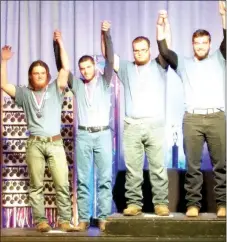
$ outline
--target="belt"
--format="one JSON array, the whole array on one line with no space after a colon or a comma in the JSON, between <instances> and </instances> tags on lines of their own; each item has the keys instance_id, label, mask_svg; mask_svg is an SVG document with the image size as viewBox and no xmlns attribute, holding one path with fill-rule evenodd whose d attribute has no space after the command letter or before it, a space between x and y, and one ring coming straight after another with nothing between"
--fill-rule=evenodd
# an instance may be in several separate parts
<instances>
[{"instance_id":1,"label":"belt","mask_svg":"<svg viewBox=\"0 0 227 242\"><path fill-rule=\"evenodd\" d=\"M187 109L186 112L193 114L210 114L218 112L222 112L220 111L224 112L224 108L209 108L205 109Z\"/></svg>"},{"instance_id":2,"label":"belt","mask_svg":"<svg viewBox=\"0 0 227 242\"><path fill-rule=\"evenodd\" d=\"M61 135L59 133L58 135L52 136L51 137L37 136L30 135L29 138L33 139L34 141L38 140L36 141L51 142L57 141L62 139Z\"/></svg>"},{"instance_id":3,"label":"belt","mask_svg":"<svg viewBox=\"0 0 227 242\"><path fill-rule=\"evenodd\" d=\"M148 123L154 121L154 119L150 118L137 118L125 117L124 120L126 123L135 124L139 124Z\"/></svg>"},{"instance_id":4,"label":"belt","mask_svg":"<svg viewBox=\"0 0 227 242\"><path fill-rule=\"evenodd\" d=\"M91 133L102 131L109 129L109 126L92 126L94 127L80 126L79 124L78 129L83 130L85 130Z\"/></svg>"}]
</instances>

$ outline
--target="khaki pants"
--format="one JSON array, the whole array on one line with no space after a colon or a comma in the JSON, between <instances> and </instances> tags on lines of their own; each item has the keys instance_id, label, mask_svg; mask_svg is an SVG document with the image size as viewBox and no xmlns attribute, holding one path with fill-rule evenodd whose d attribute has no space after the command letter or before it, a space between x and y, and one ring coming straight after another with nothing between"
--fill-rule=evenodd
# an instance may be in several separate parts
<instances>
[{"instance_id":1,"label":"khaki pants","mask_svg":"<svg viewBox=\"0 0 227 242\"><path fill-rule=\"evenodd\" d=\"M43 193L44 183L43 184L44 179L45 165L47 164L51 173L56 193L56 200L58 216L58 222L60 223L68 221L71 221L72 212L71 211L71 203L69 190L68 173L68 167L66 157L62 140L51 142L47 142L44 136L43 140L38 141L31 138L29 138L27 142L26 153L26 162L28 166L28 170L30 178L30 188L29 192L30 204L32 208L33 219L36 224L42 221L48 221L45 215L44 202L44 197Z\"/></svg>"}]
</instances>

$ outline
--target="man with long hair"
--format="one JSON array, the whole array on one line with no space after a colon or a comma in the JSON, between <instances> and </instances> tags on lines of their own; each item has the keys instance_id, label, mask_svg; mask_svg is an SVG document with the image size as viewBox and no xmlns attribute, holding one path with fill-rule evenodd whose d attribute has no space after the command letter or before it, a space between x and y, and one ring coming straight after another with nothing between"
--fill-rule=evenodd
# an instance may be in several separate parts
<instances>
[{"instance_id":1,"label":"man with long hair","mask_svg":"<svg viewBox=\"0 0 227 242\"><path fill-rule=\"evenodd\" d=\"M13 98L18 106L22 108L26 116L28 128L30 135L27 141L26 152L26 161L30 178L29 198L34 222L38 231L43 232L49 232L51 228L45 215L43 190L44 186L44 177L45 165L47 164L51 173L56 192L56 197L58 217L58 225L61 230L69 232L74 230L70 223L72 214L71 207L71 203L68 178L68 167L62 138L60 134L61 122L61 110L65 88L67 84L69 69L68 57L65 51L62 39L57 36L55 31L54 35L59 44L61 57L63 65L56 80L50 83L50 74L48 65L44 62L40 60L34 61L29 68L28 73L28 86L16 86L8 82L7 73L7 62L12 58L13 54L11 46L4 46L1 51L1 89Z\"/></svg>"}]
</instances>

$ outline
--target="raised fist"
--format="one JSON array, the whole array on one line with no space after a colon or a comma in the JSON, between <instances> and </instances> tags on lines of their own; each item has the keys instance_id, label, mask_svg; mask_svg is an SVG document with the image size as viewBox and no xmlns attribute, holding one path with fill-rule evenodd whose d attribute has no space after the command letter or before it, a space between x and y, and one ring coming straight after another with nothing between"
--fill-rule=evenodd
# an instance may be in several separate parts
<instances>
[{"instance_id":1,"label":"raised fist","mask_svg":"<svg viewBox=\"0 0 227 242\"><path fill-rule=\"evenodd\" d=\"M224 1L219 1L219 11L221 15L225 15L226 13L226 2Z\"/></svg>"},{"instance_id":2,"label":"raised fist","mask_svg":"<svg viewBox=\"0 0 227 242\"><path fill-rule=\"evenodd\" d=\"M111 25L112 24L108 21L106 20L102 22L101 26L101 30L104 31L108 31L110 29Z\"/></svg>"},{"instance_id":3,"label":"raised fist","mask_svg":"<svg viewBox=\"0 0 227 242\"><path fill-rule=\"evenodd\" d=\"M160 10L159 12L159 16L165 19L166 18L168 17L167 11L165 10Z\"/></svg>"},{"instance_id":4,"label":"raised fist","mask_svg":"<svg viewBox=\"0 0 227 242\"><path fill-rule=\"evenodd\" d=\"M60 31L59 30L55 30L54 32L54 36L53 37L54 41L57 41L58 42L62 40L62 36Z\"/></svg>"},{"instance_id":5,"label":"raised fist","mask_svg":"<svg viewBox=\"0 0 227 242\"><path fill-rule=\"evenodd\" d=\"M158 17L157 24L160 25L166 24L168 21L168 15L166 10L160 10L158 14Z\"/></svg>"}]
</instances>

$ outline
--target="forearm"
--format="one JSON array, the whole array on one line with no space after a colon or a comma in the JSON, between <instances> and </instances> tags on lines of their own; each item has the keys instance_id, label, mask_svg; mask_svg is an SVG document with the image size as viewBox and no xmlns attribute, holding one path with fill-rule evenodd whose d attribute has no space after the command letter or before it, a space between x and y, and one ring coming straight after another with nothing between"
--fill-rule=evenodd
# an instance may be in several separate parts
<instances>
[{"instance_id":1,"label":"forearm","mask_svg":"<svg viewBox=\"0 0 227 242\"><path fill-rule=\"evenodd\" d=\"M161 41L165 39L167 44L167 47L170 48L171 48L171 33L170 24L168 23L166 24L164 25L166 26L158 25L157 23L156 30L156 37L157 41Z\"/></svg>"},{"instance_id":2,"label":"forearm","mask_svg":"<svg viewBox=\"0 0 227 242\"><path fill-rule=\"evenodd\" d=\"M105 52L107 61L113 66L114 58L113 44L112 41L110 33L110 31L108 31L104 33L105 45Z\"/></svg>"},{"instance_id":3,"label":"forearm","mask_svg":"<svg viewBox=\"0 0 227 242\"><path fill-rule=\"evenodd\" d=\"M54 53L56 66L58 71L60 71L60 70L62 67L60 52L60 47L57 41L53 41L53 43Z\"/></svg>"},{"instance_id":4,"label":"forearm","mask_svg":"<svg viewBox=\"0 0 227 242\"><path fill-rule=\"evenodd\" d=\"M59 42L60 51L60 55L62 66L62 67L65 71L69 71L69 59L66 51L64 47L64 45L62 41Z\"/></svg>"},{"instance_id":5,"label":"forearm","mask_svg":"<svg viewBox=\"0 0 227 242\"><path fill-rule=\"evenodd\" d=\"M105 47L106 58L106 62L104 70L105 81L106 79L107 83L111 83L110 82L112 78L113 73L114 57L113 45L109 29L108 31L104 33Z\"/></svg>"},{"instance_id":6,"label":"forearm","mask_svg":"<svg viewBox=\"0 0 227 242\"><path fill-rule=\"evenodd\" d=\"M7 60L2 60L1 63L1 89L6 92L6 93L12 97L15 97L16 93L16 89L14 85L9 83L8 84L7 69Z\"/></svg>"},{"instance_id":7,"label":"forearm","mask_svg":"<svg viewBox=\"0 0 227 242\"><path fill-rule=\"evenodd\" d=\"M158 46L160 55L161 55L168 64L175 70L177 69L178 65L178 58L177 54L173 51L169 49L168 50L167 44L165 39L157 41Z\"/></svg>"},{"instance_id":8,"label":"forearm","mask_svg":"<svg viewBox=\"0 0 227 242\"><path fill-rule=\"evenodd\" d=\"M164 26L157 24L156 27L156 37L157 41L161 41L165 39L165 35Z\"/></svg>"},{"instance_id":9,"label":"forearm","mask_svg":"<svg viewBox=\"0 0 227 242\"><path fill-rule=\"evenodd\" d=\"M1 63L1 88L3 88L8 84L7 73L7 62L6 60L2 60Z\"/></svg>"},{"instance_id":10,"label":"forearm","mask_svg":"<svg viewBox=\"0 0 227 242\"><path fill-rule=\"evenodd\" d=\"M101 32L101 51L104 58L106 58L105 45L105 40L104 33L106 32L102 31Z\"/></svg>"},{"instance_id":11,"label":"forearm","mask_svg":"<svg viewBox=\"0 0 227 242\"><path fill-rule=\"evenodd\" d=\"M222 21L222 25L223 29L226 29L226 19L225 14L223 15L221 15Z\"/></svg>"}]
</instances>

